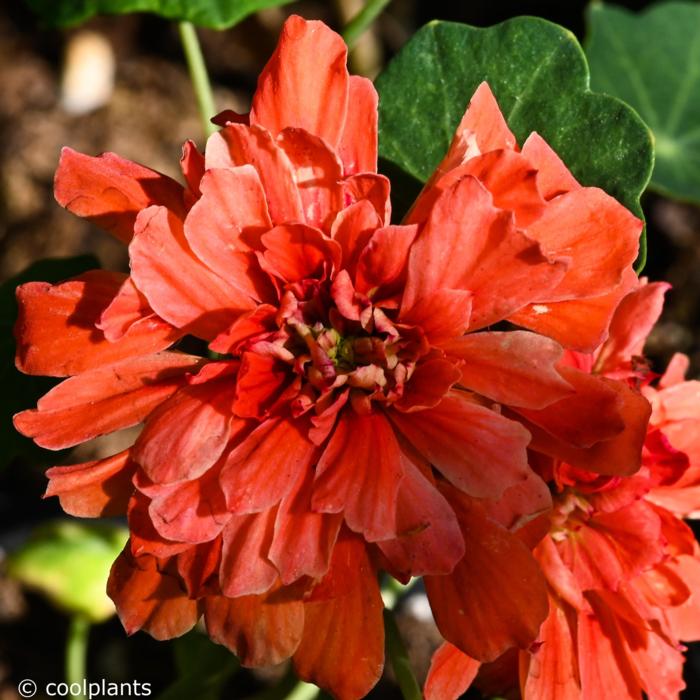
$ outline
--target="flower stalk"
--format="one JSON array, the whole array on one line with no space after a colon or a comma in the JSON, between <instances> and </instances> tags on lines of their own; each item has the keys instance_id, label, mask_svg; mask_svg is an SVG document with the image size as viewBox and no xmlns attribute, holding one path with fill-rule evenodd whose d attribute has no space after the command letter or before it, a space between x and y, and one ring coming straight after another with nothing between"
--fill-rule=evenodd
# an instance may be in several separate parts
<instances>
[{"instance_id":1,"label":"flower stalk","mask_svg":"<svg viewBox=\"0 0 700 700\"><path fill-rule=\"evenodd\" d=\"M419 685L413 673L407 651L402 639L392 610L385 608L384 613L384 623L387 655L390 659L395 676L404 700L421 700L423 696Z\"/></svg>"},{"instance_id":2,"label":"flower stalk","mask_svg":"<svg viewBox=\"0 0 700 700\"><path fill-rule=\"evenodd\" d=\"M320 689L316 686L312 684L300 681L286 697L286 700L317 700L320 696Z\"/></svg>"},{"instance_id":3,"label":"flower stalk","mask_svg":"<svg viewBox=\"0 0 700 700\"><path fill-rule=\"evenodd\" d=\"M389 3L391 0L368 0L362 9L355 15L342 32L342 36L349 48L352 48L356 42Z\"/></svg>"},{"instance_id":4,"label":"flower stalk","mask_svg":"<svg viewBox=\"0 0 700 700\"><path fill-rule=\"evenodd\" d=\"M216 109L211 85L195 27L191 22L183 21L178 23L180 37L188 67L200 114L204 135L208 138L217 128L210 120L216 113Z\"/></svg>"},{"instance_id":5,"label":"flower stalk","mask_svg":"<svg viewBox=\"0 0 700 700\"><path fill-rule=\"evenodd\" d=\"M402 584L391 576L387 576L382 586L381 592L383 601L386 608L393 610L400 598L410 590L418 580L418 578L413 578L406 584Z\"/></svg>"},{"instance_id":6,"label":"flower stalk","mask_svg":"<svg viewBox=\"0 0 700 700\"><path fill-rule=\"evenodd\" d=\"M78 614L71 617L67 634L65 664L66 683L70 686L76 683L82 687L84 679L86 679L86 668L90 621L83 615ZM84 700L84 695L80 693L71 697Z\"/></svg>"}]
</instances>

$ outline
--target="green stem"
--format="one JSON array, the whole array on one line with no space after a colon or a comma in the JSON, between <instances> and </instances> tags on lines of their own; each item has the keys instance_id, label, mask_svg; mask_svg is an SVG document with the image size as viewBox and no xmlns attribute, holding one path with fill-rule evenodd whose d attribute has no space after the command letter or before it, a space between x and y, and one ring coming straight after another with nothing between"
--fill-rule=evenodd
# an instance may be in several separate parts
<instances>
[{"instance_id":1,"label":"green stem","mask_svg":"<svg viewBox=\"0 0 700 700\"><path fill-rule=\"evenodd\" d=\"M286 696L286 700L313 700L319 696L320 690L317 686L300 681L292 691Z\"/></svg>"},{"instance_id":2,"label":"green stem","mask_svg":"<svg viewBox=\"0 0 700 700\"><path fill-rule=\"evenodd\" d=\"M210 81L195 28L191 22L183 21L178 23L180 36L199 110L205 136L210 136L217 128L210 120L217 113Z\"/></svg>"},{"instance_id":3,"label":"green stem","mask_svg":"<svg viewBox=\"0 0 700 700\"><path fill-rule=\"evenodd\" d=\"M642 273L646 265L647 260L648 248L648 243L647 232L646 227L640 240L640 246L638 255L635 267L635 271L639 277Z\"/></svg>"},{"instance_id":4,"label":"green stem","mask_svg":"<svg viewBox=\"0 0 700 700\"><path fill-rule=\"evenodd\" d=\"M276 686L275 686L255 695L251 700L311 700L317 697L320 691L317 686L298 680L291 665L290 664L289 670Z\"/></svg>"},{"instance_id":5,"label":"green stem","mask_svg":"<svg viewBox=\"0 0 700 700\"><path fill-rule=\"evenodd\" d=\"M90 621L82 615L77 614L70 619L66 643L65 668L66 680L69 686L74 683L81 685L86 677L86 667ZM71 696L80 700L84 700L84 695L82 693Z\"/></svg>"},{"instance_id":6,"label":"green stem","mask_svg":"<svg viewBox=\"0 0 700 700\"><path fill-rule=\"evenodd\" d=\"M406 649L400 634L392 611L385 608L384 613L384 623L386 639L386 651L392 665L396 679L403 696L404 700L422 700L421 690L412 670Z\"/></svg>"},{"instance_id":7,"label":"green stem","mask_svg":"<svg viewBox=\"0 0 700 700\"><path fill-rule=\"evenodd\" d=\"M390 2L390 0L367 0L365 5L350 21L342 32L342 36L349 48L353 46L359 38L369 27L376 18Z\"/></svg>"},{"instance_id":8,"label":"green stem","mask_svg":"<svg viewBox=\"0 0 700 700\"><path fill-rule=\"evenodd\" d=\"M407 584L403 584L390 576L386 576L381 588L382 599L386 608L393 610L400 598L411 589L418 579L413 577Z\"/></svg>"}]
</instances>

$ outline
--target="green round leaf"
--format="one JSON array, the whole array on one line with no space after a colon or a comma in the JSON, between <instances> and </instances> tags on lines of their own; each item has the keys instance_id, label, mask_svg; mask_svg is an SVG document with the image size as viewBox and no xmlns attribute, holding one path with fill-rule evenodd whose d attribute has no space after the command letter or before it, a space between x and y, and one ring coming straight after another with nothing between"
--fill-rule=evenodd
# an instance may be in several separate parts
<instances>
[{"instance_id":1,"label":"green round leaf","mask_svg":"<svg viewBox=\"0 0 700 700\"><path fill-rule=\"evenodd\" d=\"M54 26L73 26L99 14L124 14L138 12L146 12L153 13L172 20L189 21L199 26L220 29L228 28L261 9L286 4L293 0L26 0L29 6L48 24Z\"/></svg>"},{"instance_id":2,"label":"green round leaf","mask_svg":"<svg viewBox=\"0 0 700 700\"><path fill-rule=\"evenodd\" d=\"M488 82L510 127L521 144L532 131L537 131L553 147L582 184L601 187L642 218L639 199L649 180L653 162L653 149L650 131L634 111L617 98L590 92L587 64L582 50L573 34L559 26L539 18L519 17L486 29L448 22L432 22L417 32L376 81L380 97L380 152L382 156L424 183L447 150L455 130L476 87L484 80ZM644 251L643 241L639 259L643 265Z\"/></svg>"},{"instance_id":3,"label":"green round leaf","mask_svg":"<svg viewBox=\"0 0 700 700\"><path fill-rule=\"evenodd\" d=\"M655 137L656 161L651 182L654 189L679 199L700 202L700 6L696 3L669 2L657 5L637 16L623 9L598 3L591 5L588 11L589 36L586 50L591 70L591 84L596 89L621 98L634 107L650 127Z\"/></svg>"},{"instance_id":4,"label":"green round leaf","mask_svg":"<svg viewBox=\"0 0 700 700\"><path fill-rule=\"evenodd\" d=\"M9 575L31 588L43 593L53 604L72 615L81 614L93 622L102 622L115 613L114 605L106 593L106 585L112 563L123 548L129 532L123 527L101 523L89 524L71 521L58 521L39 527L22 547L9 556L7 562Z\"/></svg>"}]
</instances>

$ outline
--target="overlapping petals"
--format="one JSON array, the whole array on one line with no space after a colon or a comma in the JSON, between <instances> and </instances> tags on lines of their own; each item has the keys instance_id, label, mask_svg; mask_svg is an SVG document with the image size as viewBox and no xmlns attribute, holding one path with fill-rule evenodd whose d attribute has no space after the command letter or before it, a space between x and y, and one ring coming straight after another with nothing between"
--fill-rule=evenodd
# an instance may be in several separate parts
<instances>
[{"instance_id":1,"label":"overlapping petals","mask_svg":"<svg viewBox=\"0 0 700 700\"><path fill-rule=\"evenodd\" d=\"M569 355L568 363L639 386L654 408L644 442L642 470L631 476L607 475L605 467L596 473L565 461L550 458L536 461L540 473L553 482L555 494L548 532L535 547L534 555L547 580L549 611L532 650L503 655L493 663L481 666L478 660L448 642L435 655L425 690L428 700L458 698L474 681L487 693L510 694L533 700L543 698L567 698L583 700L612 696L631 699L678 697L682 688L683 642L700 639L699 579L700 557L692 532L681 518L695 515L700 504L697 488L700 400L696 382L683 380L688 361L677 355L658 384L642 356L644 342L660 314L668 284L641 282L620 304L611 322L609 339L591 355Z\"/></svg>"},{"instance_id":2,"label":"overlapping petals","mask_svg":"<svg viewBox=\"0 0 700 700\"><path fill-rule=\"evenodd\" d=\"M552 337L568 347L583 351L593 351L607 336L607 329L618 302L635 284L630 267L637 254L637 243L643 224L614 199L599 189L581 186L547 143L536 133L531 134L520 151L487 84L483 83L477 90L458 128L449 150L409 214L408 222L422 222L444 194L466 177L474 177L489 191L496 206L512 213L513 222L522 232L521 269L530 268L518 286L525 294L500 294L507 306L503 315L516 324ZM487 286L480 294L488 299L499 288L505 271L490 266L499 264L499 257L478 259ZM472 328L488 325L493 319L489 313L472 317ZM566 261L557 274L544 261ZM530 266L522 265L525 255Z\"/></svg>"},{"instance_id":3,"label":"overlapping petals","mask_svg":"<svg viewBox=\"0 0 700 700\"><path fill-rule=\"evenodd\" d=\"M97 272L55 286L33 283L19 288L18 365L25 372L70 377L14 422L42 446L59 449L141 422L143 430L131 450L99 462L52 469L47 495L58 495L67 511L86 517L128 510L131 540L113 568L108 590L129 633L141 628L161 639L181 634L203 616L210 636L236 653L245 665L275 664L291 656L299 675L347 699L362 697L375 684L383 665L383 627L377 573L380 568L402 580L423 574L439 627L450 642L480 661L493 661L510 647L529 648L547 616L547 586L527 539L517 528L536 519L552 504L544 481L529 464L528 447L602 474L631 474L639 468L649 407L634 387L573 367L564 349L590 349L604 338L615 304L630 286L641 223L603 191L581 187L537 134L519 150L486 84L476 92L450 150L403 224L390 223L389 181L377 173L377 96L370 82L347 74L344 41L322 24L291 17L259 81L249 116L222 112L203 155L188 141L181 162L185 186L112 155L93 158L65 150L56 179L56 197L66 208L105 227L129 245L131 276ZM605 533L587 540L588 552L605 552ZM581 309L595 307L582 329L570 320ZM633 560L620 575L643 570L650 562Z\"/></svg>"}]
</instances>

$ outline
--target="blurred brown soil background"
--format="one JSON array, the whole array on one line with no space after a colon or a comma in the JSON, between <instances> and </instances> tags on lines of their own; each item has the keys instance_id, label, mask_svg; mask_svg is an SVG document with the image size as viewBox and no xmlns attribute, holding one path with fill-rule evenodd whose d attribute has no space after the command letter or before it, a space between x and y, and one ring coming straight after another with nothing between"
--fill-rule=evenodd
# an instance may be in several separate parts
<instances>
[{"instance_id":1,"label":"blurred brown soil background","mask_svg":"<svg viewBox=\"0 0 700 700\"><path fill-rule=\"evenodd\" d=\"M201 126L175 25L147 15L97 18L77 29L62 31L43 29L19 0L4 3L0 11L0 282L8 279L37 259L94 253L106 269L126 270L126 249L110 236L61 209L52 197L52 180L62 145L90 154L112 151L177 178L181 144L190 137L202 145ZM649 260L645 273L653 280L665 279L673 285L662 321L650 339L649 350L656 370L660 370L675 350L690 354L692 377L700 374L700 209L648 193L643 202L648 222ZM216 106L246 112L258 73L273 49L284 17L291 12L322 19L337 29L363 4L360 0L338 0L334 2L296 2L280 9L265 11L224 32L200 31L200 38L215 90ZM567 26L582 40L584 2L440 1L394 0L351 57L353 70L373 77L419 26L435 18L486 26L519 14L538 15ZM0 700L15 700L17 682L27 676L41 683L62 678L62 648L66 621L38 597L20 590L0 573ZM156 692L165 687L174 674L170 649L140 633L127 642L119 624L113 620L94 629L89 662L91 677L152 682ZM0 554L20 542L37 522L59 515L57 503L40 500L45 484L41 466L18 461L0 473ZM104 105L81 114L71 113L61 89L69 47L86 31L94 32L114 58L114 84ZM419 677L424 675L438 637L434 627L422 617L419 598L400 617ZM232 680L223 697L242 698L266 683L264 676L245 673ZM70 463L114 453L120 447L112 440L103 440L71 454ZM693 651L688 662L688 698L698 696L698 659ZM372 698L399 698L390 680L371 693ZM624 3L635 10L649 3Z\"/></svg>"}]
</instances>

